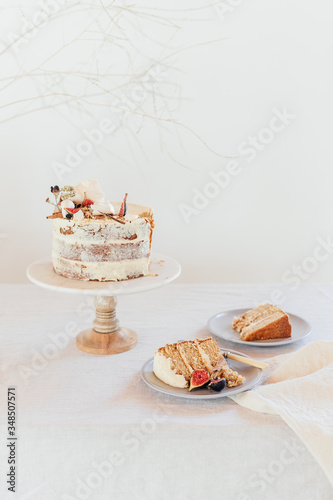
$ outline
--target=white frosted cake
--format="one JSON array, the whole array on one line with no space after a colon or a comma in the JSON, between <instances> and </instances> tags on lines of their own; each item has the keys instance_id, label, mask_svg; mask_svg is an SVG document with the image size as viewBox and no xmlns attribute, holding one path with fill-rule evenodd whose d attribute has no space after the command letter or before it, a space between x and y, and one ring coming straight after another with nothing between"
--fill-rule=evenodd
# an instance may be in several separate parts
<instances>
[{"instance_id":1,"label":"white frosted cake","mask_svg":"<svg viewBox=\"0 0 333 500\"><path fill-rule=\"evenodd\" d=\"M148 207L126 202L127 194L123 202L106 202L96 180L88 180L74 188L67 186L61 190L56 186L51 188L56 200L54 213L49 218L53 218L53 231L52 260L54 269L56 273L72 279L102 281L119 281L149 275L149 268L153 227L153 210Z\"/></svg>"}]
</instances>

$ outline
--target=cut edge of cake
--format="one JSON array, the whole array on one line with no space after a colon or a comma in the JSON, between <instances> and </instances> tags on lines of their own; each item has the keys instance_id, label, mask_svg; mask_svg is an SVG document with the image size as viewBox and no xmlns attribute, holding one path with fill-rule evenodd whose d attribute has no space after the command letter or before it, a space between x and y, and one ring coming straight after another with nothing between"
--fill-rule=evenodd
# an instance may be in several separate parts
<instances>
[{"instance_id":1,"label":"cut edge of cake","mask_svg":"<svg viewBox=\"0 0 333 500\"><path fill-rule=\"evenodd\" d=\"M189 386L189 382L192 374L195 370L203 369L207 370L212 378L225 378L228 387L236 387L245 381L245 377L241 376L238 372L231 369L224 357L217 344L211 337L207 338L178 342L159 348L154 357L154 363L153 370L156 376L165 383L174 387L184 388Z\"/></svg>"},{"instance_id":2,"label":"cut edge of cake","mask_svg":"<svg viewBox=\"0 0 333 500\"><path fill-rule=\"evenodd\" d=\"M250 310L239 316L234 318L232 325L235 330L238 331L242 340L247 341L265 340L291 337L291 326L288 314L272 304L262 304L257 307Z\"/></svg>"}]
</instances>

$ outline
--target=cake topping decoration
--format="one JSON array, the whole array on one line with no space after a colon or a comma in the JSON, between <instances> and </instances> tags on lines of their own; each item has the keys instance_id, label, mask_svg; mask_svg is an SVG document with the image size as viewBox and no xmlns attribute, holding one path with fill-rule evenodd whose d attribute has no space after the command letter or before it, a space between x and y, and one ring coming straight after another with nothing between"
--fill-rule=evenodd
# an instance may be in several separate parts
<instances>
[{"instance_id":1,"label":"cake topping decoration","mask_svg":"<svg viewBox=\"0 0 333 500\"><path fill-rule=\"evenodd\" d=\"M119 219L118 219L115 217L109 214L107 214L107 217L112 219L118 223L123 224L121 225L125 225L125 222L123 220Z\"/></svg>"},{"instance_id":2,"label":"cake topping decoration","mask_svg":"<svg viewBox=\"0 0 333 500\"><path fill-rule=\"evenodd\" d=\"M61 203L62 216L65 217L66 217L69 210L66 209L75 209L75 205L74 202L69 199L64 199Z\"/></svg>"},{"instance_id":3,"label":"cake topping decoration","mask_svg":"<svg viewBox=\"0 0 333 500\"><path fill-rule=\"evenodd\" d=\"M67 185L60 189L61 199L64 200L71 199L75 197L76 195L76 191L74 187Z\"/></svg>"},{"instance_id":4,"label":"cake topping decoration","mask_svg":"<svg viewBox=\"0 0 333 500\"><path fill-rule=\"evenodd\" d=\"M82 204L85 208L85 206L90 206L94 204L94 201L91 200L87 198L85 198Z\"/></svg>"},{"instance_id":5,"label":"cake topping decoration","mask_svg":"<svg viewBox=\"0 0 333 500\"><path fill-rule=\"evenodd\" d=\"M127 192L124 197L124 199L121 205L120 211L119 212L119 216L125 216L127 212L127 207L126 202L128 194Z\"/></svg>"},{"instance_id":6,"label":"cake topping decoration","mask_svg":"<svg viewBox=\"0 0 333 500\"><path fill-rule=\"evenodd\" d=\"M117 213L113 205L108 201L106 201L97 179L89 179L80 183L76 186L67 185L63 187L56 185L50 188L51 192L54 196L55 202L50 201L50 197L46 199L46 202L52 204L54 208L53 214L47 218L61 218L72 219L79 222L85 219L112 219L121 224L125 224L124 219L127 213L127 198L128 194L126 193L120 207L119 213ZM128 214L126 221L131 221L138 217L136 214Z\"/></svg>"},{"instance_id":7,"label":"cake topping decoration","mask_svg":"<svg viewBox=\"0 0 333 500\"><path fill-rule=\"evenodd\" d=\"M78 208L68 208L66 209L67 211L68 212L74 215L75 214L81 210Z\"/></svg>"},{"instance_id":8,"label":"cake topping decoration","mask_svg":"<svg viewBox=\"0 0 333 500\"><path fill-rule=\"evenodd\" d=\"M84 219L84 214L82 210L78 209L74 209L73 214L73 220L78 221L78 222Z\"/></svg>"},{"instance_id":9,"label":"cake topping decoration","mask_svg":"<svg viewBox=\"0 0 333 500\"><path fill-rule=\"evenodd\" d=\"M93 203L105 201L105 197L104 193L101 188L97 179L88 179L78 184L75 188L76 194L74 200L77 203L84 203L85 200L94 202Z\"/></svg>"},{"instance_id":10,"label":"cake topping decoration","mask_svg":"<svg viewBox=\"0 0 333 500\"><path fill-rule=\"evenodd\" d=\"M46 202L51 204L55 207L57 212L60 212L59 203L60 205L60 196L59 198L60 192L59 188L56 184L56 186L51 186L50 190L52 194L53 194L55 199L55 203L51 202L49 198L46 199Z\"/></svg>"},{"instance_id":11,"label":"cake topping decoration","mask_svg":"<svg viewBox=\"0 0 333 500\"><path fill-rule=\"evenodd\" d=\"M93 215L108 214L114 214L115 211L113 206L111 203L107 202L96 202L98 203L94 203L92 209L92 213Z\"/></svg>"}]
</instances>

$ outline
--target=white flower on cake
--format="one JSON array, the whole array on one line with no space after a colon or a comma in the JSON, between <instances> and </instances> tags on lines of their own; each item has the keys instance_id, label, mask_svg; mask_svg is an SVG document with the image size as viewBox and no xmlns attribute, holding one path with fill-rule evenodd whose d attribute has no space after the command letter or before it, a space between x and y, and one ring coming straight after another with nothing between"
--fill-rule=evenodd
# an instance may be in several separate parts
<instances>
[{"instance_id":1,"label":"white flower on cake","mask_svg":"<svg viewBox=\"0 0 333 500\"><path fill-rule=\"evenodd\" d=\"M88 179L75 186L75 190L76 192L75 197L71 199L77 203L82 203L85 198L91 200L95 203L104 201L105 197L104 193L101 188L97 179Z\"/></svg>"},{"instance_id":2,"label":"white flower on cake","mask_svg":"<svg viewBox=\"0 0 333 500\"><path fill-rule=\"evenodd\" d=\"M74 220L78 222L82 221L84 218L84 214L82 210L77 211L79 212L74 213L73 217L73 221Z\"/></svg>"},{"instance_id":3,"label":"white flower on cake","mask_svg":"<svg viewBox=\"0 0 333 500\"><path fill-rule=\"evenodd\" d=\"M112 204L109 202L99 201L101 202L94 203L91 208L92 208L92 211L93 215L108 214L114 214L115 212L115 210Z\"/></svg>"},{"instance_id":4,"label":"white flower on cake","mask_svg":"<svg viewBox=\"0 0 333 500\"><path fill-rule=\"evenodd\" d=\"M68 213L66 209L73 209L75 208L75 204L69 199L65 199L67 200L63 200L61 203L61 204L62 215L65 219L67 214Z\"/></svg>"}]
</instances>

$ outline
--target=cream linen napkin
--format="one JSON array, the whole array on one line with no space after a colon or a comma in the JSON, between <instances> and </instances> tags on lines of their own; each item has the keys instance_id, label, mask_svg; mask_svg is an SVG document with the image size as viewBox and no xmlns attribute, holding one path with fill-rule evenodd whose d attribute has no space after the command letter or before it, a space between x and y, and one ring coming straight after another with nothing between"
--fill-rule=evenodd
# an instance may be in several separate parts
<instances>
[{"instance_id":1,"label":"cream linen napkin","mask_svg":"<svg viewBox=\"0 0 333 500\"><path fill-rule=\"evenodd\" d=\"M319 341L310 343L295 353L276 357L272 360L267 360L270 364L268 376L263 385L232 397L234 401L243 406L255 411L280 415L281 417L300 438L321 466L333 486L333 342L327 341Z\"/></svg>"}]
</instances>

